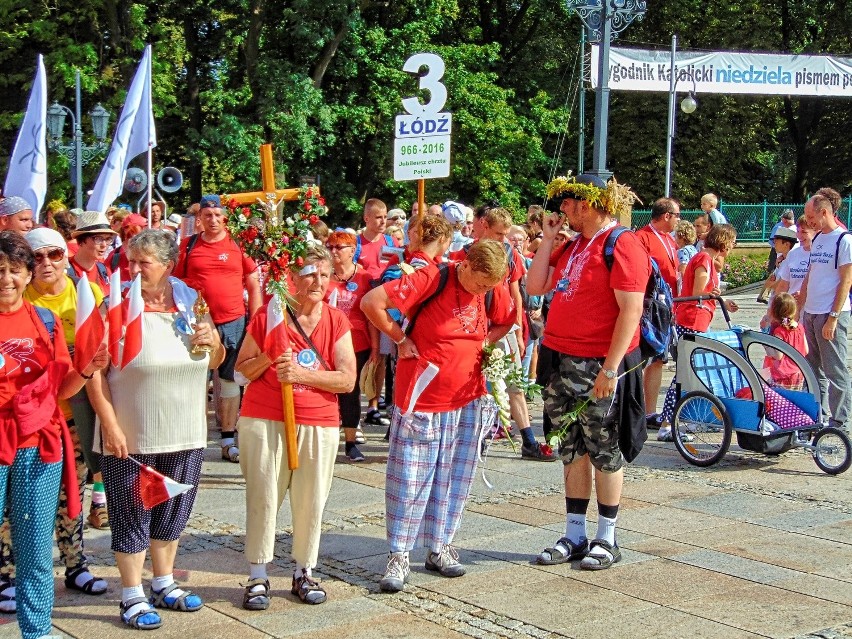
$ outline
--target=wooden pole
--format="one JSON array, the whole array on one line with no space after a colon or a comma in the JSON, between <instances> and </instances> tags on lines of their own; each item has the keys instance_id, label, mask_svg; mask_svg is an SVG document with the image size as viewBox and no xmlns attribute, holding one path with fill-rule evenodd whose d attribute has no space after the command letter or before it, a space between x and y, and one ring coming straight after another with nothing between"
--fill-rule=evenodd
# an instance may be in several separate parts
<instances>
[{"instance_id":1,"label":"wooden pole","mask_svg":"<svg viewBox=\"0 0 852 639\"><path fill-rule=\"evenodd\" d=\"M425 216L426 212L425 205L425 179L419 179L417 185L418 212L418 216Z\"/></svg>"},{"instance_id":2,"label":"wooden pole","mask_svg":"<svg viewBox=\"0 0 852 639\"><path fill-rule=\"evenodd\" d=\"M297 443L296 422L294 405L293 390L292 384L286 383L282 383L282 396L284 411L284 434L287 457L288 467L291 471L297 469L299 465Z\"/></svg>"}]
</instances>

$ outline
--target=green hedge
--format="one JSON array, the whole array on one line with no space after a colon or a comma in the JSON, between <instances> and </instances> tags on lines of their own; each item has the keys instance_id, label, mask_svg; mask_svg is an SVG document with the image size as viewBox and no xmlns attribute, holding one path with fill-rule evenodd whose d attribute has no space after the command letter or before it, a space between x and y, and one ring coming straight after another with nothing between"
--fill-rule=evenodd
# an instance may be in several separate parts
<instances>
[{"instance_id":1,"label":"green hedge","mask_svg":"<svg viewBox=\"0 0 852 639\"><path fill-rule=\"evenodd\" d=\"M734 289L754 283L763 281L767 278L766 269L767 258L762 255L736 255L727 257L724 269L724 279L728 284L728 290Z\"/></svg>"}]
</instances>

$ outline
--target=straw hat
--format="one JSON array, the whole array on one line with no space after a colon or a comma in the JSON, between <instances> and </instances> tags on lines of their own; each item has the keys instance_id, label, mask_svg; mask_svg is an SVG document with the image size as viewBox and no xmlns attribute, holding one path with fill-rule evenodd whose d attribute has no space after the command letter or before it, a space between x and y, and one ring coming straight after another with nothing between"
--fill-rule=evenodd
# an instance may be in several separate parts
<instances>
[{"instance_id":1,"label":"straw hat","mask_svg":"<svg viewBox=\"0 0 852 639\"><path fill-rule=\"evenodd\" d=\"M110 234L117 235L117 233L111 229L109 221L105 213L98 211L85 211L78 216L76 228L72 233L72 238L76 239L77 237L88 234Z\"/></svg>"}]
</instances>

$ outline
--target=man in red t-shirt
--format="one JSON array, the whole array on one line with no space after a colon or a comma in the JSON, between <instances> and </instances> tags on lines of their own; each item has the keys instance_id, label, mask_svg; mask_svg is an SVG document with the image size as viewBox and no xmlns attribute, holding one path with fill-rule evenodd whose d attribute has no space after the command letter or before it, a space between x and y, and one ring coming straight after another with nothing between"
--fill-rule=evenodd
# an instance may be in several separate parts
<instances>
[{"instance_id":1,"label":"man in red t-shirt","mask_svg":"<svg viewBox=\"0 0 852 639\"><path fill-rule=\"evenodd\" d=\"M78 245L78 250L69 260L69 275L73 274L78 278L85 273L89 282L97 284L105 297L109 297L110 291L110 270L104 263L112 242L117 233L113 231L105 213L97 211L85 211L78 218L76 229L72 234L72 238L76 240Z\"/></svg>"},{"instance_id":2,"label":"man in red t-shirt","mask_svg":"<svg viewBox=\"0 0 852 639\"><path fill-rule=\"evenodd\" d=\"M252 317L262 304L257 264L246 256L227 231L226 218L218 195L206 195L201 200L197 220L203 230L198 234L183 239L180 246L178 263L174 270L174 275L199 291L208 305L211 317L216 325L227 354L216 375L217 414L221 432L222 458L234 462L239 462L239 450L235 442L235 433L240 403L240 388L234 380L234 365L245 333L246 321L246 308L243 300L244 290L248 296L248 316Z\"/></svg>"},{"instance_id":3,"label":"man in red t-shirt","mask_svg":"<svg viewBox=\"0 0 852 639\"><path fill-rule=\"evenodd\" d=\"M680 219L680 206L676 200L669 198L660 198L653 203L651 210L651 220L649 224L636 232L636 236L652 258L656 261L662 277L672 290L673 294L677 294L679 274L677 251L678 247L672 235ZM644 395L648 426L659 427L659 416L656 411L657 402L661 385L663 366L668 360L668 353L648 363L643 372Z\"/></svg>"},{"instance_id":4,"label":"man in red t-shirt","mask_svg":"<svg viewBox=\"0 0 852 639\"><path fill-rule=\"evenodd\" d=\"M409 552L414 549L421 523L423 544L429 549L425 567L446 577L459 577L466 572L451 544L458 528L476 468L480 435L490 403L482 401L486 391L482 367L482 346L486 339L492 344L506 333L514 320L514 312L500 284L506 273L506 252L499 243L483 240L472 247L464 262L438 266L433 264L370 291L360 303L368 319L398 345L399 356L395 389L395 405L386 475L387 534L391 551L386 573L379 585L384 592L402 591L409 574ZM387 314L394 307L410 318L405 333ZM491 289L495 290L490 306L486 305L485 294ZM446 282L441 289L441 269L445 269Z\"/></svg>"},{"instance_id":5,"label":"man in red t-shirt","mask_svg":"<svg viewBox=\"0 0 852 639\"><path fill-rule=\"evenodd\" d=\"M544 345L553 351L553 371L543 394L545 407L554 424L560 424L566 413L578 411L578 417L558 430L559 450L565 466L566 532L552 548L545 549L537 558L540 564L558 564L581 558L580 568L597 570L607 568L622 558L614 534L623 478L623 447L631 462L647 437L641 395L641 357L639 353L639 322L643 309L644 293L651 273L649 257L633 232L622 232L614 246L611 269L604 257L604 247L616 224L620 201L632 202L632 192L612 180L607 185L599 177L587 174L572 178L558 178L548 185L550 211L558 203L560 214L550 214L544 221L542 241L526 277L529 295L543 295L555 289L544 332ZM599 512L597 536L589 542L586 532L586 513L591 495L593 476ZM566 217L577 236L560 251L552 252L554 240Z\"/></svg>"}]
</instances>

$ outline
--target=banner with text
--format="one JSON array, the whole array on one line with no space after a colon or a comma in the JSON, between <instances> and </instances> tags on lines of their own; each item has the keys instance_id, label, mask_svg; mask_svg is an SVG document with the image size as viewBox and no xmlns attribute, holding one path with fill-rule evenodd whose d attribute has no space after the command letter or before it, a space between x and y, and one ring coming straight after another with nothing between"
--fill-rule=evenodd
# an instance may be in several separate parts
<instances>
[{"instance_id":1,"label":"banner with text","mask_svg":"<svg viewBox=\"0 0 852 639\"><path fill-rule=\"evenodd\" d=\"M684 52L676 52L675 63L676 91L684 93L694 90L699 93L822 96L827 97L852 97L852 58L811 55L793 55L738 52ZM613 90L648 91L668 92L670 88L671 66L671 51L611 47L610 52L609 87ZM593 89L597 84L598 70L598 48L596 44L592 48L591 80Z\"/></svg>"}]
</instances>

